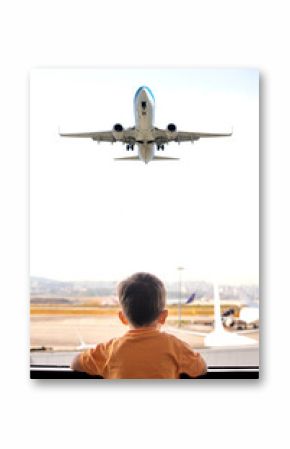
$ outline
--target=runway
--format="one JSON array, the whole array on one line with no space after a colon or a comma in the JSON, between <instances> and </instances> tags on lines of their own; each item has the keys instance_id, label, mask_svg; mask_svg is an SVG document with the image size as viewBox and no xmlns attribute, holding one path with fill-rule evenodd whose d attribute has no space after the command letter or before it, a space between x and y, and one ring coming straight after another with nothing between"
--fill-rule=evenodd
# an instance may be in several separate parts
<instances>
[{"instance_id":1,"label":"runway","mask_svg":"<svg viewBox=\"0 0 290 449\"><path fill-rule=\"evenodd\" d=\"M69 365L72 359L82 345L94 345L122 335L126 332L127 328L121 324L117 316L107 316L103 317L93 316L31 316L31 331L31 364L52 365L60 365L65 366ZM204 348L204 336L195 335L192 330L181 329L166 325L163 330L173 334L185 341L192 347L200 352L205 358L208 364L212 366L230 366L259 365L259 355L258 332L253 333L253 337L256 341L255 345L251 347L238 347ZM38 350L41 348L46 348L46 350Z\"/></svg>"}]
</instances>

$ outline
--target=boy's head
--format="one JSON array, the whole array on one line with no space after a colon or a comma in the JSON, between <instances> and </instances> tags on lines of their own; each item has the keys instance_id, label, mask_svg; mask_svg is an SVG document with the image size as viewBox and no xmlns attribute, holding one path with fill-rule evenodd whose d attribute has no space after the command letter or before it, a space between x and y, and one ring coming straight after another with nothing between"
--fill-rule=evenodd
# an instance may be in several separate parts
<instances>
[{"instance_id":1,"label":"boy's head","mask_svg":"<svg viewBox=\"0 0 290 449\"><path fill-rule=\"evenodd\" d=\"M121 313L120 318L126 325L126 319L134 327L139 328L137 327L149 326L157 321L162 324L164 323L167 315L167 311L165 311L166 295L166 291L163 283L154 275L147 273L140 272L135 274L124 280L117 286L117 292L122 309L125 317Z\"/></svg>"}]
</instances>

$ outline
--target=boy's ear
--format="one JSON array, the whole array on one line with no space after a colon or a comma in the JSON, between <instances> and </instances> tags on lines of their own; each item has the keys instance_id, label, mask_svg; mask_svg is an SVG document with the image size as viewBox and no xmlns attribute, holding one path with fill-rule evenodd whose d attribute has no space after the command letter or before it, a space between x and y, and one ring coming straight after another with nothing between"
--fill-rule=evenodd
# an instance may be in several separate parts
<instances>
[{"instance_id":1,"label":"boy's ear","mask_svg":"<svg viewBox=\"0 0 290 449\"><path fill-rule=\"evenodd\" d=\"M158 323L163 324L164 324L167 318L168 314L168 310L166 309L164 309L160 314L158 318Z\"/></svg>"},{"instance_id":2,"label":"boy's ear","mask_svg":"<svg viewBox=\"0 0 290 449\"><path fill-rule=\"evenodd\" d=\"M128 325L129 323L125 315L121 309L118 313L118 316L120 320L124 325Z\"/></svg>"}]
</instances>

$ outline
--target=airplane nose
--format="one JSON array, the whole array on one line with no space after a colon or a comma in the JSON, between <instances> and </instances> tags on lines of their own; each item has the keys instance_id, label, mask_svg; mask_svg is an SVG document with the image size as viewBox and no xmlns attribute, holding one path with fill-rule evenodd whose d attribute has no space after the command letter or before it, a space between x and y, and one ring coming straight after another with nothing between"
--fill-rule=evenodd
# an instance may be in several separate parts
<instances>
[{"instance_id":1,"label":"airplane nose","mask_svg":"<svg viewBox=\"0 0 290 449\"><path fill-rule=\"evenodd\" d=\"M147 88L143 88L140 93L142 98L147 99L148 99L148 93L146 89Z\"/></svg>"},{"instance_id":2,"label":"airplane nose","mask_svg":"<svg viewBox=\"0 0 290 449\"><path fill-rule=\"evenodd\" d=\"M149 101L153 104L155 100L152 91L146 86L142 86L140 87L139 87L135 94L135 103L138 99L138 101Z\"/></svg>"}]
</instances>

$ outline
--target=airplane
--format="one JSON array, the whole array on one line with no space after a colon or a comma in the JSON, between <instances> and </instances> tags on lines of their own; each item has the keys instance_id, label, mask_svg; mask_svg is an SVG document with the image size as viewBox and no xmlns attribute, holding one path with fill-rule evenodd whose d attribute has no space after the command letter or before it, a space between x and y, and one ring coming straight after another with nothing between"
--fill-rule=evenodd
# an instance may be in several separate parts
<instances>
[{"instance_id":1,"label":"airplane","mask_svg":"<svg viewBox=\"0 0 290 449\"><path fill-rule=\"evenodd\" d=\"M214 313L213 330L208 333L189 330L184 330L181 328L170 328L170 333L185 333L193 335L198 336L204 337L204 346L207 347L237 346L248 346L257 345L257 342L253 339L240 334L252 333L251 332L243 331L238 333L226 331L223 326L221 308L221 303L218 283L214 281L213 285L213 289L214 293L213 297L214 307Z\"/></svg>"},{"instance_id":2,"label":"airplane","mask_svg":"<svg viewBox=\"0 0 290 449\"><path fill-rule=\"evenodd\" d=\"M80 343L76 348L77 350L81 350L92 349L96 347L96 344L90 344L85 342L79 330L76 330L76 333L78 337Z\"/></svg>"},{"instance_id":3,"label":"airplane","mask_svg":"<svg viewBox=\"0 0 290 449\"><path fill-rule=\"evenodd\" d=\"M178 142L179 144L183 142L193 142L203 138L230 136L233 133L214 133L192 132L178 131L177 126L173 123L169 123L166 129L161 129L154 126L155 99L153 94L149 87L141 85L135 93L134 104L135 126L125 129L119 122L114 125L112 130L104 131L77 133L59 133L61 137L84 138L90 138L98 143L103 142L121 142L126 145L126 151L133 150L136 144L138 148L138 156L132 156L113 159L118 160L140 160L147 164L153 160L177 160L180 158L157 156L155 152L155 147L159 151L164 149L165 144L172 142Z\"/></svg>"}]
</instances>

